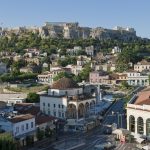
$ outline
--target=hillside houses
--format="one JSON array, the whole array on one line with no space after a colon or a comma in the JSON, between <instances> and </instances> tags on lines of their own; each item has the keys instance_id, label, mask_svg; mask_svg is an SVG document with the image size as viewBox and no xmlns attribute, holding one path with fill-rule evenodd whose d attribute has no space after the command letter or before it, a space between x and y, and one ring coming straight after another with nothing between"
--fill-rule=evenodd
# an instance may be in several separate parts
<instances>
[{"instance_id":1,"label":"hillside houses","mask_svg":"<svg viewBox=\"0 0 150 150\"><path fill-rule=\"evenodd\" d=\"M129 85L134 86L148 86L149 84L149 75L140 73L141 72L137 72L133 70L126 71L128 72L118 73L109 74L106 72L101 70L99 71L91 72L89 76L89 80L93 85L93 83L106 84L106 85L109 84L119 84L123 81L126 81Z\"/></svg>"},{"instance_id":2,"label":"hillside houses","mask_svg":"<svg viewBox=\"0 0 150 150\"><path fill-rule=\"evenodd\" d=\"M141 72L144 71L150 71L150 62L146 61L147 60L143 60L141 61L136 64L134 64L134 70L137 71Z\"/></svg>"}]
</instances>

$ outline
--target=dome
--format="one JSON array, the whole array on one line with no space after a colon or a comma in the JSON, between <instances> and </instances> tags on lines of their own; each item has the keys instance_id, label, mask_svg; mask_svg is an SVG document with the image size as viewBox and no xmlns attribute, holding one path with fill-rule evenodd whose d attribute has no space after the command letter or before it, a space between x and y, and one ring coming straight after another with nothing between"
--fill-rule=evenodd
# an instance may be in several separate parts
<instances>
[{"instance_id":1,"label":"dome","mask_svg":"<svg viewBox=\"0 0 150 150\"><path fill-rule=\"evenodd\" d=\"M51 89L60 89L60 90L64 89L75 88L79 88L78 84L76 82L69 78L64 77L55 82L53 84L51 87Z\"/></svg>"}]
</instances>

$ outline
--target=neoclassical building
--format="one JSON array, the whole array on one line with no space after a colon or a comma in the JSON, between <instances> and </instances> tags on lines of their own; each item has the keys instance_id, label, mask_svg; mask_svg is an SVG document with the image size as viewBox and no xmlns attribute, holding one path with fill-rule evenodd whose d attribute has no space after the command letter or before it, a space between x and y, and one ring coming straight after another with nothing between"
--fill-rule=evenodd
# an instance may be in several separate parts
<instances>
[{"instance_id":1,"label":"neoclassical building","mask_svg":"<svg viewBox=\"0 0 150 150\"><path fill-rule=\"evenodd\" d=\"M131 131L131 132L136 138L141 137L148 137L146 138L150 139L150 91L143 91L133 97L127 105L127 129Z\"/></svg>"},{"instance_id":2,"label":"neoclassical building","mask_svg":"<svg viewBox=\"0 0 150 150\"><path fill-rule=\"evenodd\" d=\"M40 96L40 110L45 113L59 118L66 119L74 119L78 120L79 118L83 118L87 115L89 114L91 108L95 108L94 107L96 103L96 98L89 94L85 94L83 91L83 88L78 86L79 85L72 80L64 77L54 83L48 90L48 94Z\"/></svg>"}]
</instances>

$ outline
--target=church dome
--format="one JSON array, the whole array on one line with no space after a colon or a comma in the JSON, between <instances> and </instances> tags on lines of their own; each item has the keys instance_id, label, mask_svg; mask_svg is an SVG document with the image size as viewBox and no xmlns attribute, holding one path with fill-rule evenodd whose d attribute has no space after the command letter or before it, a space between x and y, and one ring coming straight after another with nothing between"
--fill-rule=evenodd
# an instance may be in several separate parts
<instances>
[{"instance_id":1,"label":"church dome","mask_svg":"<svg viewBox=\"0 0 150 150\"><path fill-rule=\"evenodd\" d=\"M79 88L78 84L76 82L69 78L64 77L55 82L53 84L51 87L51 89L61 89L59 90L74 88Z\"/></svg>"}]
</instances>

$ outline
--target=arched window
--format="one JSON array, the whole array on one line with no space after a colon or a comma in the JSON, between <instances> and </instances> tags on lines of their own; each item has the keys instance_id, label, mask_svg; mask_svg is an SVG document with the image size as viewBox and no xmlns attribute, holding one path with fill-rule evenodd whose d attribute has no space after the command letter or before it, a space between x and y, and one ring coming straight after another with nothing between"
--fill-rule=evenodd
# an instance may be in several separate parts
<instances>
[{"instance_id":1,"label":"arched window","mask_svg":"<svg viewBox=\"0 0 150 150\"><path fill-rule=\"evenodd\" d=\"M144 127L143 118L142 117L138 117L137 122L137 133L142 134L144 133L144 130L143 125Z\"/></svg>"},{"instance_id":2,"label":"arched window","mask_svg":"<svg viewBox=\"0 0 150 150\"><path fill-rule=\"evenodd\" d=\"M147 119L146 122L146 135L149 136L150 136L150 119Z\"/></svg>"},{"instance_id":3,"label":"arched window","mask_svg":"<svg viewBox=\"0 0 150 150\"><path fill-rule=\"evenodd\" d=\"M129 129L131 132L135 132L135 117L131 115L130 117L129 115Z\"/></svg>"}]
</instances>

